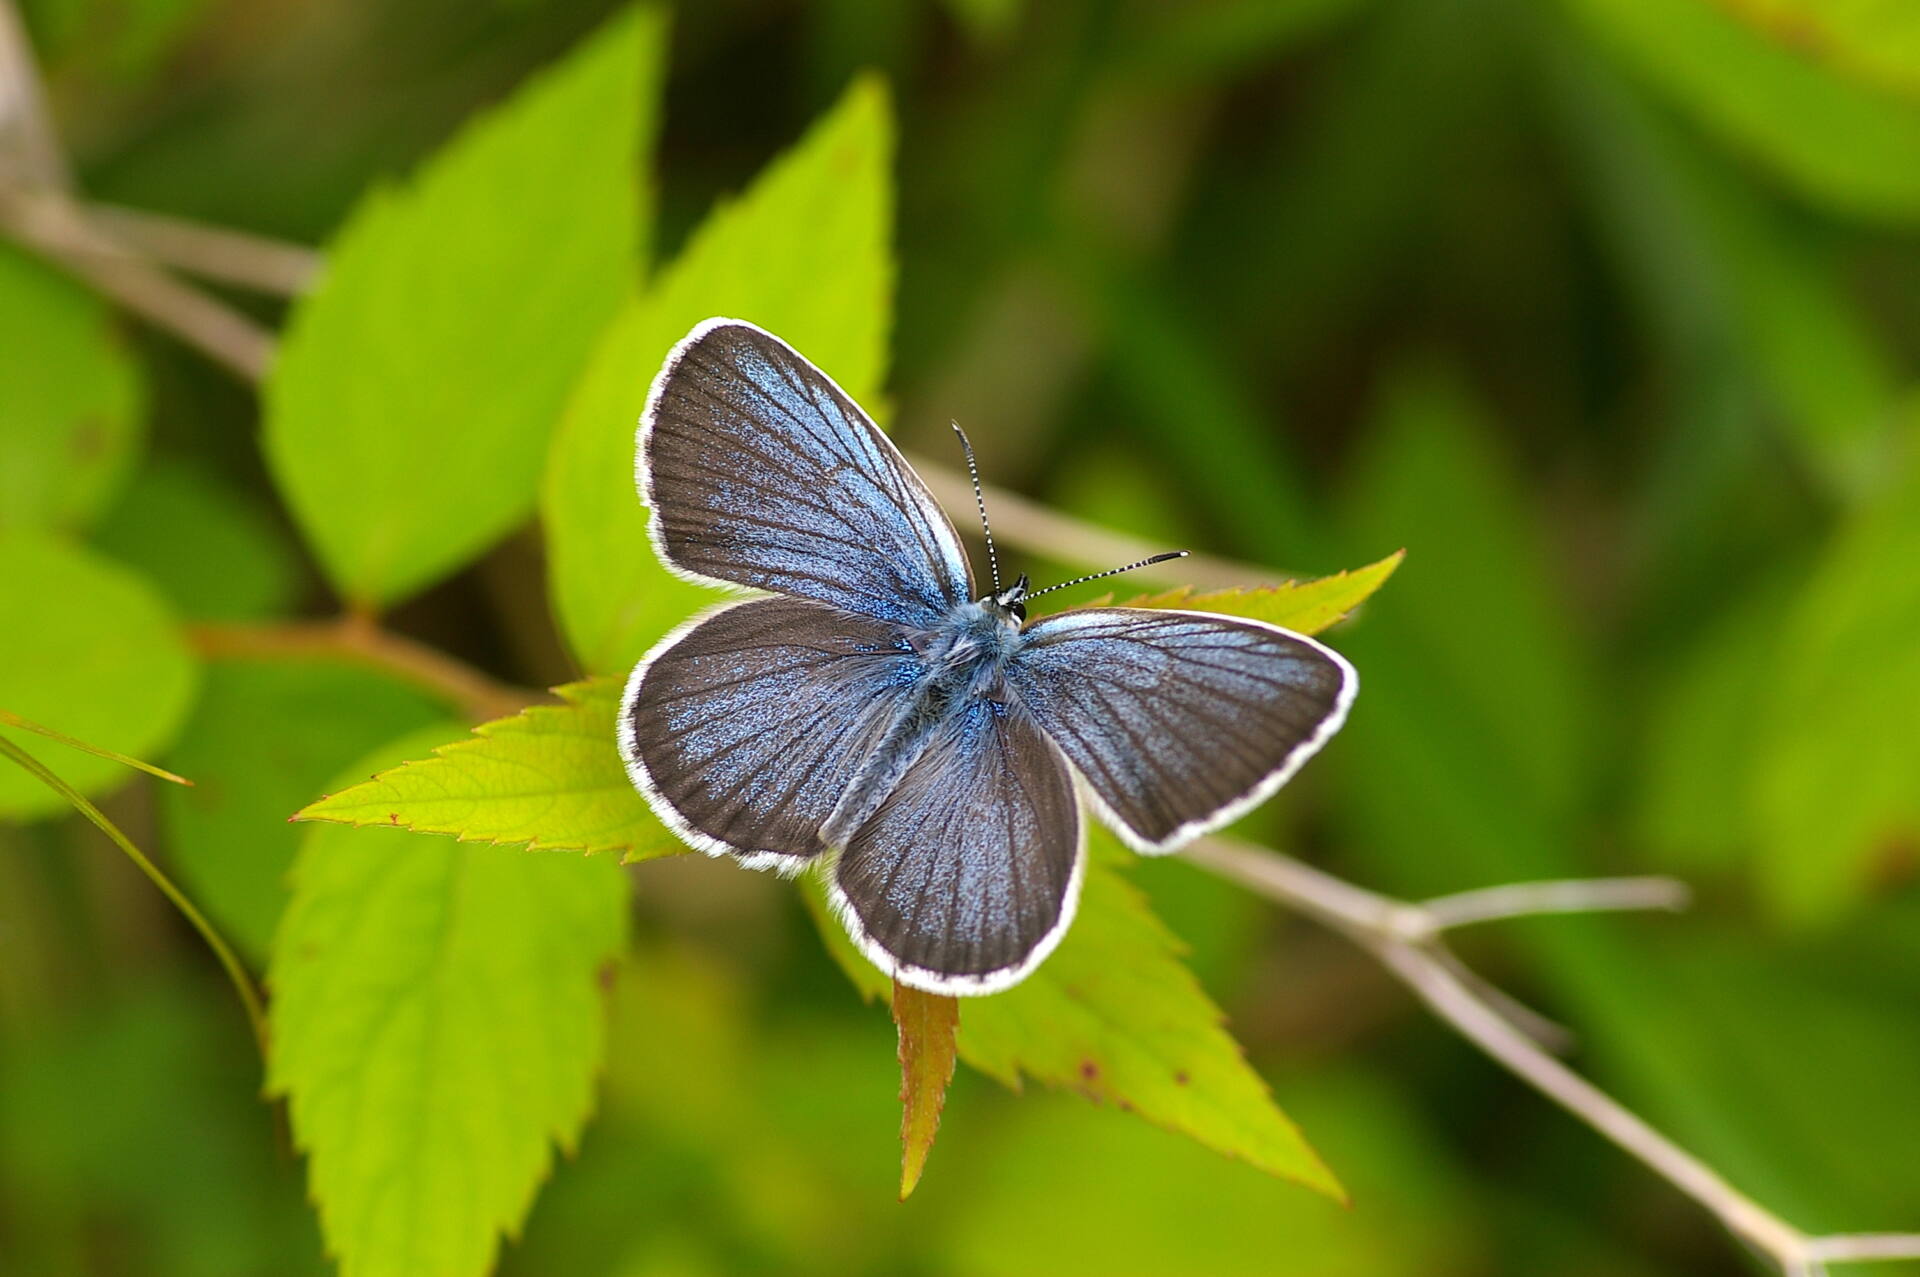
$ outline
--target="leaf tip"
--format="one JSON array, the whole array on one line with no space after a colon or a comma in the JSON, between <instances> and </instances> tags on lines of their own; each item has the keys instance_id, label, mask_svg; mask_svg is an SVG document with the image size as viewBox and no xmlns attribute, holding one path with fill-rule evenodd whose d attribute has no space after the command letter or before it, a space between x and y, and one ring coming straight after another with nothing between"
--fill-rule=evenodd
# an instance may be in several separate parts
<instances>
[{"instance_id":1,"label":"leaf tip","mask_svg":"<svg viewBox=\"0 0 1920 1277\"><path fill-rule=\"evenodd\" d=\"M957 998L922 991L894 981L892 1007L899 1034L899 1058L902 1074L902 1170L899 1200L904 1202L917 1187L939 1127L947 1090L954 1072L959 1009Z\"/></svg>"},{"instance_id":2,"label":"leaf tip","mask_svg":"<svg viewBox=\"0 0 1920 1277\"><path fill-rule=\"evenodd\" d=\"M323 809L333 800L334 794L322 794L316 799L294 812L286 818L287 823L315 822L350 823L341 817Z\"/></svg>"}]
</instances>

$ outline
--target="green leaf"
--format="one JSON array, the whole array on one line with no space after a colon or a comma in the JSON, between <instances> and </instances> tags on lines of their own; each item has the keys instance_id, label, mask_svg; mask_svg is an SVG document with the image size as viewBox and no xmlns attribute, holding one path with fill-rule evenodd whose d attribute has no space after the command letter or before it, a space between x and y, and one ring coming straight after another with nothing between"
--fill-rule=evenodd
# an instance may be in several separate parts
<instances>
[{"instance_id":1,"label":"green leaf","mask_svg":"<svg viewBox=\"0 0 1920 1277\"><path fill-rule=\"evenodd\" d=\"M622 673L688 612L714 595L669 576L655 559L634 484L635 429L651 382L672 345L701 320L719 314L750 320L778 334L831 375L870 411L877 411L891 320L892 124L881 81L861 78L794 148L771 164L739 200L718 207L695 232L684 251L616 320L599 346L557 432L541 496L555 614L577 658L589 673Z\"/></svg>"},{"instance_id":2,"label":"green leaf","mask_svg":"<svg viewBox=\"0 0 1920 1277\"><path fill-rule=\"evenodd\" d=\"M170 57L192 36L215 6L210 0L148 0L131 5L112 0L30 0L23 8L44 67L58 72L59 81L132 89L165 67Z\"/></svg>"},{"instance_id":3,"label":"green leaf","mask_svg":"<svg viewBox=\"0 0 1920 1277\"><path fill-rule=\"evenodd\" d=\"M1764 710L1752 793L1762 892L1781 918L1800 923L1834 922L1871 890L1878 870L1892 872L1920 838L1920 648L1920 572L1920 477L1911 476L1905 485L1855 518L1836 539L1787 619Z\"/></svg>"},{"instance_id":4,"label":"green leaf","mask_svg":"<svg viewBox=\"0 0 1920 1277\"><path fill-rule=\"evenodd\" d=\"M535 856L366 830L330 827L311 830L293 870L294 894L274 950L270 1093L288 1097L295 1141L309 1156L310 1189L343 1277L478 1277L491 1267L501 1236L516 1233L558 1146L571 1151L589 1110L603 1046L601 974L622 946L626 898L625 878L611 860ZM449 724L405 737L347 770L350 778L424 751L459 727Z\"/></svg>"},{"instance_id":5,"label":"green leaf","mask_svg":"<svg viewBox=\"0 0 1920 1277\"><path fill-rule=\"evenodd\" d=\"M1781 667L1783 640L1779 618L1790 610L1791 594L1776 581L1724 609L1682 655L1670 674L1656 683L1643 747L1632 752L1640 773L1640 804L1636 813L1638 840L1655 866L1689 872L1746 864L1756 842L1751 783L1770 694Z\"/></svg>"},{"instance_id":6,"label":"green leaf","mask_svg":"<svg viewBox=\"0 0 1920 1277\"><path fill-rule=\"evenodd\" d=\"M151 577L185 615L197 620L229 621L259 619L291 611L302 585L302 566L285 532L265 506L203 467L158 459L144 468L94 532L94 544Z\"/></svg>"},{"instance_id":7,"label":"green leaf","mask_svg":"<svg viewBox=\"0 0 1920 1277\"><path fill-rule=\"evenodd\" d=\"M362 202L330 246L326 274L296 308L266 389L266 448L272 474L335 587L351 602L383 605L418 590L475 556L529 513L552 428L598 334L617 308L636 269L644 211L638 201L634 160L652 133L665 39L665 19L645 8L625 15L460 134L402 189L377 191Z\"/></svg>"},{"instance_id":8,"label":"green leaf","mask_svg":"<svg viewBox=\"0 0 1920 1277\"><path fill-rule=\"evenodd\" d=\"M1367 566L1308 581L1294 581L1280 586L1195 593L1190 587L1128 601L1127 606L1205 611L1257 620L1311 636L1345 619L1393 574L1405 557L1404 549Z\"/></svg>"},{"instance_id":9,"label":"green leaf","mask_svg":"<svg viewBox=\"0 0 1920 1277\"><path fill-rule=\"evenodd\" d=\"M1651 81L1736 149L1758 157L1811 198L1851 214L1904 223L1920 218L1920 95L1894 91L1868 77L1851 78L1796 35L1796 26L1743 21L1736 7L1711 0L1576 0L1575 5L1598 34L1632 60ZM1869 31L1864 16L1855 29Z\"/></svg>"},{"instance_id":10,"label":"green leaf","mask_svg":"<svg viewBox=\"0 0 1920 1277\"><path fill-rule=\"evenodd\" d=\"M200 962L143 960L84 999L59 998L55 1015L14 1004L0 1104L0 1162L8 1166L10 1208L6 1257L9 1273L49 1276L79 1272L87 1223L59 1204L84 1193L84 1216L114 1220L116 1260L143 1277L210 1277L211 1273L326 1277L315 1223L276 1138L276 1121L264 1120L250 1061L235 1044L233 1015ZM17 979L26 947L9 918L9 969ZM71 920L48 918L45 925L63 929Z\"/></svg>"},{"instance_id":11,"label":"green leaf","mask_svg":"<svg viewBox=\"0 0 1920 1277\"><path fill-rule=\"evenodd\" d=\"M968 1000L959 1030L959 1054L968 1064L1017 1089L1025 1076L1074 1090L1197 1140L1211 1149L1344 1200L1339 1183L1280 1109L1223 1024L1223 1016L1181 961L1181 943L1156 919L1144 897L1115 866L1129 857L1103 830L1091 838L1079 912L1059 949L1031 975L1008 992ZM830 951L865 998L887 996L889 979L858 953L812 883L806 897Z\"/></svg>"},{"instance_id":12,"label":"green leaf","mask_svg":"<svg viewBox=\"0 0 1920 1277\"><path fill-rule=\"evenodd\" d=\"M1415 1094L1399 1071L1384 1077L1348 1051L1316 1070L1288 1069L1284 1079L1290 1102L1313 1130L1341 1149L1342 1177L1352 1186L1356 1209L1341 1211L1141 1123L1115 1122L1081 1104L1030 1102L1004 1113L990 1136L990 1159L937 1225L936 1245L951 1270L973 1277L1030 1277L1034 1274L1199 1274L1216 1277L1456 1277L1497 1272L1490 1215L1511 1228L1515 1203L1497 1194L1434 1128L1444 1106ZM1632 1267L1577 1265L1535 1270L1563 1277L1644 1277ZM1034 1185L1046 1184L1045 1208L1035 1208Z\"/></svg>"},{"instance_id":13,"label":"green leaf","mask_svg":"<svg viewBox=\"0 0 1920 1277\"><path fill-rule=\"evenodd\" d=\"M108 308L91 291L4 243L0 243L0 386L6 389L0 404L0 529L25 525L76 528L87 526L110 502L128 474L143 437L144 388L136 365L118 341Z\"/></svg>"},{"instance_id":14,"label":"green leaf","mask_svg":"<svg viewBox=\"0 0 1920 1277\"><path fill-rule=\"evenodd\" d=\"M356 825L384 825L457 836L462 841L522 844L533 850L624 851L626 863L685 852L686 846L660 824L629 779L616 747L616 721L623 687L617 681L604 679L557 688L564 704L533 706L517 715L477 727L471 737L435 747L433 757L405 763L306 806L296 818Z\"/></svg>"},{"instance_id":15,"label":"green leaf","mask_svg":"<svg viewBox=\"0 0 1920 1277\"><path fill-rule=\"evenodd\" d=\"M1600 1076L1619 1078L1635 1108L1762 1201L1811 1232L1845 1231L1853 1219L1896 1217L1909 1208L1911 1151L1920 1140L1920 1111L1907 1104L1886 1104L1886 1096L1904 1094L1920 1066L1920 1021L1912 1015L1916 993L1912 940L1919 917L1908 898L1862 913L1858 924L1800 938L1792 946L1740 924L1737 916L1692 918L1686 926L1651 930L1630 962L1613 969L1620 986L1613 1013L1576 1022L1592 1025L1593 1066ZM1790 1028L1792 1048L1782 1049L1782 1028ZM1852 1269L1853 1277L1874 1273L1865 1266Z\"/></svg>"},{"instance_id":16,"label":"green leaf","mask_svg":"<svg viewBox=\"0 0 1920 1277\"><path fill-rule=\"evenodd\" d=\"M1920 8L1874 0L1741 0L1727 9L1774 42L1792 47L1850 81L1875 85L1892 95L1920 102Z\"/></svg>"},{"instance_id":17,"label":"green leaf","mask_svg":"<svg viewBox=\"0 0 1920 1277\"><path fill-rule=\"evenodd\" d=\"M96 746L136 757L159 757L187 714L197 679L197 666L166 606L146 582L102 556L49 534L22 529L0 533L0 707ZM60 798L23 773L11 768L0 770L0 818L44 816L64 809ZM74 788L92 795L124 782L129 774L113 761L79 752L42 753Z\"/></svg>"},{"instance_id":18,"label":"green leaf","mask_svg":"<svg viewBox=\"0 0 1920 1277\"><path fill-rule=\"evenodd\" d=\"M900 1200L910 1196L919 1181L936 1136L955 1063L955 1037L960 1015L957 998L933 994L895 982L892 992L892 1009L898 1032L898 1053L902 1076L901 1100L903 1107L901 1134L903 1153Z\"/></svg>"},{"instance_id":19,"label":"green leaf","mask_svg":"<svg viewBox=\"0 0 1920 1277\"><path fill-rule=\"evenodd\" d=\"M1586 786L1593 717L1581 650L1553 580L1525 483L1495 448L1490 421L1454 376L1434 367L1400 368L1384 385L1371 431L1358 450L1345 519L1355 543L1416 546L1412 567L1369 607L1366 622L1342 636L1341 648L1361 673L1363 689L1327 773L1341 788L1332 810L1350 826L1349 844L1383 886L1417 896L1550 872L1572 851L1560 837ZM1379 800L1383 776L1395 787L1391 803Z\"/></svg>"},{"instance_id":20,"label":"green leaf","mask_svg":"<svg viewBox=\"0 0 1920 1277\"><path fill-rule=\"evenodd\" d=\"M946 0L946 7L977 43L984 46L996 46L1010 35L1021 19L1022 0Z\"/></svg>"},{"instance_id":21,"label":"green leaf","mask_svg":"<svg viewBox=\"0 0 1920 1277\"><path fill-rule=\"evenodd\" d=\"M316 661L220 660L208 665L204 691L169 758L196 782L194 789L164 793L160 807L169 858L189 891L251 957L264 959L288 897L287 873L305 832L287 822L290 814L322 788L347 764L401 733L441 719L445 711L411 687L355 666Z\"/></svg>"},{"instance_id":22,"label":"green leaf","mask_svg":"<svg viewBox=\"0 0 1920 1277\"><path fill-rule=\"evenodd\" d=\"M1366 0L1213 0L1209 3L1145 8L1134 12L1135 25L1113 57L1121 68L1158 84L1217 84L1276 63L1331 26L1367 8Z\"/></svg>"},{"instance_id":23,"label":"green leaf","mask_svg":"<svg viewBox=\"0 0 1920 1277\"><path fill-rule=\"evenodd\" d=\"M1774 409L1810 462L1848 494L1871 486L1886 470L1881 453L1899 384L1892 358L1845 285L1845 272L1824 229L1777 206L1726 158L1711 153L1631 83L1578 48L1555 60L1562 111L1602 210L1612 249L1649 311L1647 323L1686 368L1674 378L1678 415L1697 417L1724 412L1729 380ZM1752 455L1736 447L1712 447L1713 434L1696 425L1694 435L1703 435L1653 486L1681 515L1720 528L1710 504L1728 466ZM1724 432L1731 441L1749 436L1752 411L1737 407L1742 429Z\"/></svg>"}]
</instances>

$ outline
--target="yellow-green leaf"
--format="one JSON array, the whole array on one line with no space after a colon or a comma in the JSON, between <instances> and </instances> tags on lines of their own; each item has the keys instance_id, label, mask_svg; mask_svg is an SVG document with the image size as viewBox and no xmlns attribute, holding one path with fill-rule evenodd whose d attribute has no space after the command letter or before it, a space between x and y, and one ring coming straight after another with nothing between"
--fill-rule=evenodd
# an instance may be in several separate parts
<instances>
[{"instance_id":1,"label":"yellow-green leaf","mask_svg":"<svg viewBox=\"0 0 1920 1277\"><path fill-rule=\"evenodd\" d=\"M1195 593L1190 587L1130 600L1126 606L1206 611L1258 620L1310 636L1342 620L1383 585L1405 558L1404 549L1369 565L1317 579L1290 582L1285 585Z\"/></svg>"},{"instance_id":2,"label":"yellow-green leaf","mask_svg":"<svg viewBox=\"0 0 1920 1277\"><path fill-rule=\"evenodd\" d=\"M0 243L0 462L0 526L84 527L107 506L128 474L142 440L144 391L137 366L118 340L108 306L85 287L6 244Z\"/></svg>"},{"instance_id":3,"label":"yellow-green leaf","mask_svg":"<svg viewBox=\"0 0 1920 1277\"><path fill-rule=\"evenodd\" d=\"M1758 740L1760 757L1752 779L1752 828L1759 841L1758 877L1766 900L1786 920L1802 923L1835 922L1870 892L1877 872L1895 874L1920 833L1920 643L1915 642L1920 599L1920 475L1911 475L1905 485L1856 516L1837 538L1785 621L1779 650L1790 655L1769 672Z\"/></svg>"},{"instance_id":4,"label":"yellow-green leaf","mask_svg":"<svg viewBox=\"0 0 1920 1277\"><path fill-rule=\"evenodd\" d=\"M479 1277L490 1269L502 1236L517 1232L558 1147L571 1151L589 1111L603 1047L602 974L622 947L626 880L612 860L538 856L366 829L328 827L311 830L293 869L293 892L272 963L270 1093L287 1097L295 1142L309 1157L309 1180L327 1244L345 1277ZM357 775L426 750L458 727L450 724L409 735L351 769Z\"/></svg>"},{"instance_id":5,"label":"yellow-green leaf","mask_svg":"<svg viewBox=\"0 0 1920 1277\"><path fill-rule=\"evenodd\" d=\"M624 672L660 636L713 594L670 577L655 558L634 483L636 425L651 382L672 345L701 320L719 314L753 321L785 338L873 412L883 379L891 318L892 128L886 93L876 79L861 79L790 151L770 165L738 201L717 208L696 231L682 253L616 320L601 342L556 434L541 497L554 612L580 664L591 673Z\"/></svg>"},{"instance_id":6,"label":"yellow-green leaf","mask_svg":"<svg viewBox=\"0 0 1920 1277\"><path fill-rule=\"evenodd\" d=\"M533 706L518 715L479 726L468 738L436 746L432 757L406 762L306 806L296 818L354 825L383 825L452 836L462 840L524 845L533 850L623 851L628 862L680 853L687 848L658 822L628 778L616 746L616 724L621 684L604 679L557 688L563 704Z\"/></svg>"},{"instance_id":7,"label":"yellow-green leaf","mask_svg":"<svg viewBox=\"0 0 1920 1277\"><path fill-rule=\"evenodd\" d=\"M1224 1017L1181 961L1182 946L1153 913L1144 896L1116 866L1129 855L1099 830L1092 836L1081 901L1074 924L1056 952L1022 983L1000 994L968 1000L958 1035L958 1053L968 1064L1017 1089L1024 1076L1076 1090L1270 1172L1344 1200L1339 1183L1279 1107L1224 1025ZM889 980L854 948L815 885L806 896L829 950L865 997L886 996Z\"/></svg>"},{"instance_id":8,"label":"yellow-green leaf","mask_svg":"<svg viewBox=\"0 0 1920 1277\"><path fill-rule=\"evenodd\" d=\"M240 621L282 616L294 610L308 588L305 567L284 525L267 501L221 475L210 465L157 457L146 464L94 530L91 542L122 562L145 573L188 619L211 621Z\"/></svg>"},{"instance_id":9,"label":"yellow-green leaf","mask_svg":"<svg viewBox=\"0 0 1920 1277\"><path fill-rule=\"evenodd\" d=\"M902 1136L903 1154L900 1196L903 1202L917 1186L935 1138L955 1064L955 1038L960 1017L957 998L934 994L895 982L892 994L892 1009L898 1032L898 1051L902 1074Z\"/></svg>"},{"instance_id":10,"label":"yellow-green leaf","mask_svg":"<svg viewBox=\"0 0 1920 1277\"><path fill-rule=\"evenodd\" d=\"M197 683L198 666L169 610L147 582L105 557L53 534L23 528L0 534L0 707L58 732L134 758L160 756L185 718ZM62 778L83 793L96 794L130 777L117 762L28 738L35 754L54 762ZM45 816L65 809L60 797L18 769L0 769L0 819Z\"/></svg>"},{"instance_id":11,"label":"yellow-green leaf","mask_svg":"<svg viewBox=\"0 0 1920 1277\"><path fill-rule=\"evenodd\" d=\"M317 287L297 304L266 389L265 443L272 473L335 587L350 600L377 606L407 595L458 567L527 516L556 420L598 334L626 295L638 266L640 206L635 161L651 132L665 42L663 18L650 9L623 16L456 137L408 185L369 194L329 246L327 267Z\"/></svg>"}]
</instances>

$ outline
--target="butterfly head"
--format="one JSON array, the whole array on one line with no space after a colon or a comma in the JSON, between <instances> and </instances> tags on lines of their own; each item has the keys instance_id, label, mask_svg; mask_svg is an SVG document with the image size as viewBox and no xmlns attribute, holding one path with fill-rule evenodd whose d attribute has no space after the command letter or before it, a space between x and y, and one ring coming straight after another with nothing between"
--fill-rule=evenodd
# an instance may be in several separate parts
<instances>
[{"instance_id":1,"label":"butterfly head","mask_svg":"<svg viewBox=\"0 0 1920 1277\"><path fill-rule=\"evenodd\" d=\"M1024 601L1029 591L1029 578L1023 572L1011 587L989 595L980 600L980 606L996 616L1005 623L1016 628L1026 620L1027 610Z\"/></svg>"}]
</instances>

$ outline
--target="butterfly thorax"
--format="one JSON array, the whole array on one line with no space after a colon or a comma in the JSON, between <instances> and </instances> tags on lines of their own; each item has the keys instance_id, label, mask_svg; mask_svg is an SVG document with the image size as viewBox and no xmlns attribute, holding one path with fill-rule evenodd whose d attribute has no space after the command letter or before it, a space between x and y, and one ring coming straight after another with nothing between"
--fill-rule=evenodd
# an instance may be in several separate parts
<instances>
[{"instance_id":1,"label":"butterfly thorax","mask_svg":"<svg viewBox=\"0 0 1920 1277\"><path fill-rule=\"evenodd\" d=\"M980 601L962 603L928 628L908 636L908 642L921 659L921 672L907 699L876 738L843 797L821 828L820 837L827 846L838 846L879 808L915 761L940 742L941 733L961 725L974 706L1000 716L1016 710L1004 671L1023 643L1019 620L994 595Z\"/></svg>"}]
</instances>

